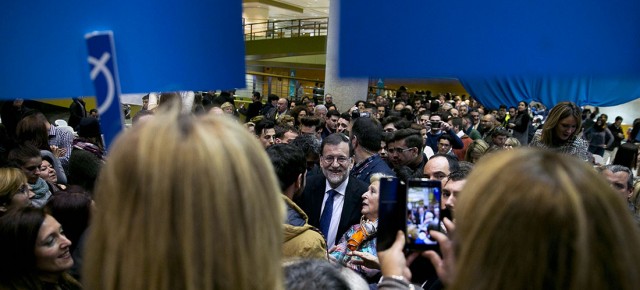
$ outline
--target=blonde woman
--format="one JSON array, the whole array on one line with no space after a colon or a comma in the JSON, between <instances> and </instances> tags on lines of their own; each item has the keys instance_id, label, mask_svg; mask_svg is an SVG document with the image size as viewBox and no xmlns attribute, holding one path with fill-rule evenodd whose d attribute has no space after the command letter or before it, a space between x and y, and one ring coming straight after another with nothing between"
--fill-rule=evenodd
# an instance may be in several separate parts
<instances>
[{"instance_id":1,"label":"blonde woman","mask_svg":"<svg viewBox=\"0 0 640 290\"><path fill-rule=\"evenodd\" d=\"M477 139L470 143L468 148L466 152L464 161L475 163L488 151L490 147L488 143L481 139Z\"/></svg>"},{"instance_id":2,"label":"blonde woman","mask_svg":"<svg viewBox=\"0 0 640 290\"><path fill-rule=\"evenodd\" d=\"M380 173L376 173L370 176L370 184L367 191L362 195L363 202L362 211L362 216L359 224L352 225L343 236L340 240L329 252L331 260L339 264L349 267L361 275L370 282L373 282L373 277L379 274L379 264L377 256L377 238L378 216L379 202L380 180L390 176Z\"/></svg>"},{"instance_id":3,"label":"blonde woman","mask_svg":"<svg viewBox=\"0 0 640 290\"><path fill-rule=\"evenodd\" d=\"M30 204L30 199L34 194L29 190L29 186L27 183L27 178L21 170L16 168L0 168L0 217L6 212L13 208L28 207Z\"/></svg>"},{"instance_id":4,"label":"blonde woman","mask_svg":"<svg viewBox=\"0 0 640 290\"><path fill-rule=\"evenodd\" d=\"M481 161L470 175L457 203L455 231L450 242L443 233L430 232L439 240L444 257L443 261L434 251L423 254L432 260L441 279L448 289L565 289L572 290L595 289L615 289L628 290L637 289L640 284L640 233L636 227L625 203L599 174L587 164L577 159L553 152L528 149L514 149L491 154ZM400 264L404 258L401 252L402 239L397 239L391 250L379 253L383 275L392 278L396 275L401 275L405 266ZM446 220L450 230L454 225Z\"/></svg>"},{"instance_id":5,"label":"blonde woman","mask_svg":"<svg viewBox=\"0 0 640 290\"><path fill-rule=\"evenodd\" d=\"M236 122L225 117L180 115L175 108L162 112L143 126L135 127L118 138L98 181L96 196L97 211L87 245L84 273L86 289L102 290L107 289L282 289L281 251L284 210L277 180L265 151L254 136Z\"/></svg>"}]
</instances>

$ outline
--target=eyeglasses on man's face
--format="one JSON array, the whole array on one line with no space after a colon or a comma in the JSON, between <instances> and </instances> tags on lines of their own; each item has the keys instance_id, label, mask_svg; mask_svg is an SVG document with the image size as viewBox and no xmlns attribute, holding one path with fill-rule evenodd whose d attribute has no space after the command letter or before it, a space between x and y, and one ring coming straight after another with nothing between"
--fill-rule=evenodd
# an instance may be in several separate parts
<instances>
[{"instance_id":1,"label":"eyeglasses on man's face","mask_svg":"<svg viewBox=\"0 0 640 290\"><path fill-rule=\"evenodd\" d=\"M321 159L322 162L328 165L331 164L333 164L336 160L340 165L344 165L348 163L350 159L349 157L341 156L322 156Z\"/></svg>"},{"instance_id":2,"label":"eyeglasses on man's face","mask_svg":"<svg viewBox=\"0 0 640 290\"><path fill-rule=\"evenodd\" d=\"M394 148L389 148L387 149L388 153L393 154L398 153L402 153L410 150L414 147L410 148L404 148L396 147Z\"/></svg>"}]
</instances>

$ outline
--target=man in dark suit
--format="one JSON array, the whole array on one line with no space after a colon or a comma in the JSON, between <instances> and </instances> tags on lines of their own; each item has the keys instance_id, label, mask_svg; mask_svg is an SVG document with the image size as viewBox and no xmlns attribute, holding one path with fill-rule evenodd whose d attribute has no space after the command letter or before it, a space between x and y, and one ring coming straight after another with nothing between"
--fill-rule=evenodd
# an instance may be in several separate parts
<instances>
[{"instance_id":1,"label":"man in dark suit","mask_svg":"<svg viewBox=\"0 0 640 290\"><path fill-rule=\"evenodd\" d=\"M263 106L262 102L262 98L259 92L253 92L252 99L252 103L248 105L248 109L243 107L245 106L241 104L241 108L239 110L240 113L245 115L245 121L248 122L254 117L260 115L260 112Z\"/></svg>"},{"instance_id":2,"label":"man in dark suit","mask_svg":"<svg viewBox=\"0 0 640 290\"><path fill-rule=\"evenodd\" d=\"M323 175L309 176L306 187L297 202L301 209L309 215L309 224L319 228L327 240L327 247L330 248L339 241L349 227L360 222L362 203L361 195L368 190L368 184L357 179L349 177L353 164L351 143L346 135L339 133L334 133L323 139L321 147L320 165Z\"/></svg>"}]
</instances>

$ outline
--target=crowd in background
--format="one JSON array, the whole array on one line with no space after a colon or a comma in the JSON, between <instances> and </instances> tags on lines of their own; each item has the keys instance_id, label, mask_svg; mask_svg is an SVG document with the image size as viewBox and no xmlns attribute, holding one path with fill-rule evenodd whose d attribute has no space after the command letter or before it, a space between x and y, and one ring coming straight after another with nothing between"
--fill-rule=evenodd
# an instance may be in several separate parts
<instances>
[{"instance_id":1,"label":"crowd in background","mask_svg":"<svg viewBox=\"0 0 640 290\"><path fill-rule=\"evenodd\" d=\"M377 96L340 111L330 93L321 100L306 97L296 99L253 93L251 104L236 106L232 90L214 94L196 91L186 105L183 93L163 93L150 105L148 95L143 98L143 109L133 117L133 126L118 138L106 155L100 136L98 117L87 112L83 99L73 99L68 126L52 124L43 113L25 107L20 100L4 102L0 138L0 289L413 289L501 289L636 289L640 283L640 227L640 184L636 178L639 166L640 117L623 133L621 116L610 122L608 116L564 101L551 107L524 101L488 109L470 97L451 94L411 93L403 86L393 98ZM440 243L440 252L405 253L402 234L389 249L379 249L377 228L381 179L395 177L403 181L420 177L441 182L442 190L441 204L414 208L407 216L407 221L417 225L433 224L436 210L441 214L440 231L428 233Z\"/></svg>"}]
</instances>

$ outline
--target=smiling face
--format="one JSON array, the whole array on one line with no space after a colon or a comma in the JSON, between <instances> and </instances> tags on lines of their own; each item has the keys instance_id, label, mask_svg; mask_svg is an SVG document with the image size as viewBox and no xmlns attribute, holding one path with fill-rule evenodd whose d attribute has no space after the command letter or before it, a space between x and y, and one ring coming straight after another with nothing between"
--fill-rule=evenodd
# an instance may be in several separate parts
<instances>
[{"instance_id":1,"label":"smiling face","mask_svg":"<svg viewBox=\"0 0 640 290\"><path fill-rule=\"evenodd\" d=\"M347 142L342 142L337 145L325 144L320 161L322 171L332 188L337 187L347 179L350 170L352 166L351 159L349 156L349 146Z\"/></svg>"},{"instance_id":2,"label":"smiling face","mask_svg":"<svg viewBox=\"0 0 640 290\"><path fill-rule=\"evenodd\" d=\"M577 127L577 120L572 116L570 116L560 120L554 129L555 136L559 139L563 141L565 141L572 137L576 131Z\"/></svg>"},{"instance_id":3,"label":"smiling face","mask_svg":"<svg viewBox=\"0 0 640 290\"><path fill-rule=\"evenodd\" d=\"M347 129L349 126L349 121L343 118L339 118L337 125L337 129L336 129L338 133L344 133Z\"/></svg>"},{"instance_id":4,"label":"smiling face","mask_svg":"<svg viewBox=\"0 0 640 290\"><path fill-rule=\"evenodd\" d=\"M51 276L56 277L63 272L71 268L74 263L69 250L71 243L64 235L60 224L51 216L47 215L40 228L38 234L35 247L36 267L43 277L43 280L47 281L46 277Z\"/></svg>"},{"instance_id":5,"label":"smiling face","mask_svg":"<svg viewBox=\"0 0 640 290\"><path fill-rule=\"evenodd\" d=\"M46 160L43 160L41 165L40 168L40 177L47 181L54 183L57 183L57 176L55 170L51 164Z\"/></svg>"},{"instance_id":6,"label":"smiling face","mask_svg":"<svg viewBox=\"0 0 640 290\"><path fill-rule=\"evenodd\" d=\"M372 221L376 220L378 217L379 195L379 189L380 183L379 181L375 181L368 187L368 191L362 195L363 202L362 203L362 209L361 213L368 219Z\"/></svg>"}]
</instances>

